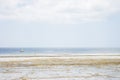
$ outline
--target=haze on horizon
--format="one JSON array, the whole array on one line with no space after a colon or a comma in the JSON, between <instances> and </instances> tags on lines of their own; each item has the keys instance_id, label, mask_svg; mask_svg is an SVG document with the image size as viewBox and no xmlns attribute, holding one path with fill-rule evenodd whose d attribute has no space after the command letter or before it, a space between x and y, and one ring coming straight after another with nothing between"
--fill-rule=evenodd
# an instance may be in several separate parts
<instances>
[{"instance_id":1,"label":"haze on horizon","mask_svg":"<svg viewBox=\"0 0 120 80\"><path fill-rule=\"evenodd\" d=\"M120 48L120 0L0 0L0 47L61 47L90 48Z\"/></svg>"}]
</instances>

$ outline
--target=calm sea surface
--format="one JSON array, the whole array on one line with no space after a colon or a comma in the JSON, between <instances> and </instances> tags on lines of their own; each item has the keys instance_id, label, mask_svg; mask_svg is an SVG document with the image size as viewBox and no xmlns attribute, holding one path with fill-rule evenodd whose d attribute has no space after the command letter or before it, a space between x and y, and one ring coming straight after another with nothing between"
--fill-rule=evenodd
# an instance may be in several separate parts
<instances>
[{"instance_id":1,"label":"calm sea surface","mask_svg":"<svg viewBox=\"0 0 120 80\"><path fill-rule=\"evenodd\" d=\"M88 53L88 54L95 53L107 53L105 54L110 53L112 53L117 54L115 53L120 53L120 48L0 48L0 54L15 54L20 53L25 54L29 54L33 53L31 54L36 53L41 54L46 53L44 54L51 53L62 53L60 54L65 53L72 53L76 54L81 53L81 54Z\"/></svg>"}]
</instances>

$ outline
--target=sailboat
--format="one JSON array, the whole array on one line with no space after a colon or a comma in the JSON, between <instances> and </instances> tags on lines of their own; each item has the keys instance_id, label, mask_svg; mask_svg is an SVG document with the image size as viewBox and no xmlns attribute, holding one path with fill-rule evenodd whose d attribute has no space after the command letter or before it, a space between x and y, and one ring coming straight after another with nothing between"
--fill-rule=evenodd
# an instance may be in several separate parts
<instances>
[{"instance_id":1,"label":"sailboat","mask_svg":"<svg viewBox=\"0 0 120 80\"><path fill-rule=\"evenodd\" d=\"M24 52L23 48L22 50L21 48L20 52Z\"/></svg>"}]
</instances>

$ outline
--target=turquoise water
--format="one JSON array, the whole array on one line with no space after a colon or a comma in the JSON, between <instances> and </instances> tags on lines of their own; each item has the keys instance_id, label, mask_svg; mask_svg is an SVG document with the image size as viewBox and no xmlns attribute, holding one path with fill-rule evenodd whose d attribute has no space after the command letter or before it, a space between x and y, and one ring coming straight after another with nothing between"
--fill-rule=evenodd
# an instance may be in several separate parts
<instances>
[{"instance_id":1,"label":"turquoise water","mask_svg":"<svg viewBox=\"0 0 120 80\"><path fill-rule=\"evenodd\" d=\"M61 53L59 54L66 53L75 53L73 54L82 53L80 54L89 53L87 54L96 53L107 53L105 54L110 53L112 53L117 54L115 53L120 53L120 48L5 48L0 48L0 54L15 54L13 53L18 54L20 53L25 54L37 53L41 54L46 53L44 54L49 53ZM21 49L23 50L21 53Z\"/></svg>"}]
</instances>

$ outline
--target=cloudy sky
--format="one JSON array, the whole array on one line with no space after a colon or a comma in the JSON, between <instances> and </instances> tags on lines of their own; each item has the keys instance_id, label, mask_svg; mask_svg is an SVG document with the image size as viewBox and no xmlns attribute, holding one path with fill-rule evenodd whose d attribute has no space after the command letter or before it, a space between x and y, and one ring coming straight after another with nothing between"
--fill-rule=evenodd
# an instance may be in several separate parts
<instances>
[{"instance_id":1,"label":"cloudy sky","mask_svg":"<svg viewBox=\"0 0 120 80\"><path fill-rule=\"evenodd\" d=\"M81 47L93 47L97 48L101 47L105 48L108 47L120 48L120 0L0 0L0 47Z\"/></svg>"}]
</instances>

